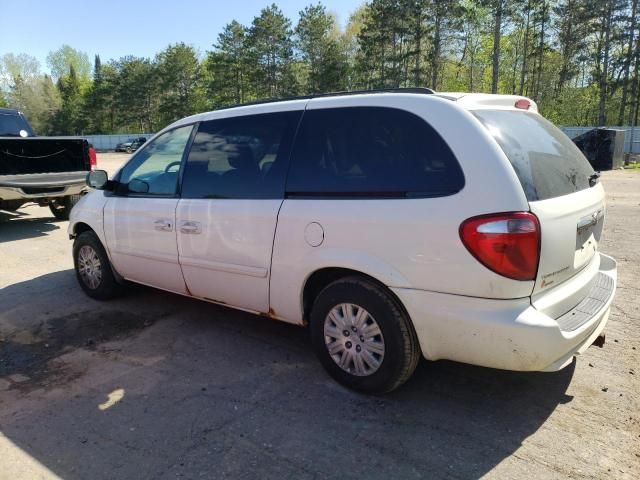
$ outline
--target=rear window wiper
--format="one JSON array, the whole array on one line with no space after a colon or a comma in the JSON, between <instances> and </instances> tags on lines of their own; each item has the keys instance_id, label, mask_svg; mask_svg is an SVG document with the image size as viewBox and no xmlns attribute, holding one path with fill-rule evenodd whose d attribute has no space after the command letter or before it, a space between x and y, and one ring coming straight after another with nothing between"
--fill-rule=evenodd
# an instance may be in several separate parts
<instances>
[{"instance_id":1,"label":"rear window wiper","mask_svg":"<svg viewBox=\"0 0 640 480\"><path fill-rule=\"evenodd\" d=\"M597 171L588 177L589 184L591 188L592 187L596 185L601 175L601 172Z\"/></svg>"}]
</instances>

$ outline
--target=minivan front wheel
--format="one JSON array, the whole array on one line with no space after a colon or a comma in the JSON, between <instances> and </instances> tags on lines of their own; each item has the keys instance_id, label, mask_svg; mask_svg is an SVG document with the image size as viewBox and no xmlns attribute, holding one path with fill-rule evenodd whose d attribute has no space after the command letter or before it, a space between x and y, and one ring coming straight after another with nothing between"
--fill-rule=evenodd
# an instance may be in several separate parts
<instances>
[{"instance_id":1,"label":"minivan front wheel","mask_svg":"<svg viewBox=\"0 0 640 480\"><path fill-rule=\"evenodd\" d=\"M97 235L92 231L85 231L78 235L74 241L73 250L73 256L76 275L78 282L85 293L89 296L96 299L103 300L111 299L120 293L120 286L115 278L107 255Z\"/></svg>"},{"instance_id":2,"label":"minivan front wheel","mask_svg":"<svg viewBox=\"0 0 640 480\"><path fill-rule=\"evenodd\" d=\"M420 350L415 332L407 315L388 291L382 287L362 277L353 276L337 280L323 289L313 303L310 318L312 342L315 352L330 375L339 382L350 388L369 393L383 393L391 391L406 382L415 369L420 357Z\"/></svg>"}]
</instances>

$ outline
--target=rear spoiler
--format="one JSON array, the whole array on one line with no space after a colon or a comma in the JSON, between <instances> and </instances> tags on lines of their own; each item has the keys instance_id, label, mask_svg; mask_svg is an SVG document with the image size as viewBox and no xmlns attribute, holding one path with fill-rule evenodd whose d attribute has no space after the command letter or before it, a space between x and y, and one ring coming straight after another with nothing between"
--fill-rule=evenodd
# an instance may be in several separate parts
<instances>
[{"instance_id":1,"label":"rear spoiler","mask_svg":"<svg viewBox=\"0 0 640 480\"><path fill-rule=\"evenodd\" d=\"M531 111L538 114L538 107L535 101L527 97L516 95L487 94L452 92L437 92L435 95L455 102L466 108L473 109L487 108L488 109L515 109Z\"/></svg>"}]
</instances>

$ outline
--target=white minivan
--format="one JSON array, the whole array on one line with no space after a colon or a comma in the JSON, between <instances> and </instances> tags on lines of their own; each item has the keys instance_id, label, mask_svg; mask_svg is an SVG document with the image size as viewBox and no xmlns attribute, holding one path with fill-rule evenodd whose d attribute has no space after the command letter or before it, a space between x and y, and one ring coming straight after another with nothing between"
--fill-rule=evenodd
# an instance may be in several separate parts
<instances>
[{"instance_id":1,"label":"white minivan","mask_svg":"<svg viewBox=\"0 0 640 480\"><path fill-rule=\"evenodd\" d=\"M421 356L430 360L447 359L494 368L524 371L556 371L602 337L616 286L616 261L598 251L605 213L605 195L597 174L567 136L537 113L535 102L518 96L431 92L423 88L320 96L241 106L200 114L177 121L154 136L109 181L105 171L90 172L87 182L97 190L83 197L72 211L69 227L78 282L88 296L106 300L121 291L127 280L309 327L313 348L328 373L346 386L373 394L394 390L411 376Z\"/></svg>"}]
</instances>

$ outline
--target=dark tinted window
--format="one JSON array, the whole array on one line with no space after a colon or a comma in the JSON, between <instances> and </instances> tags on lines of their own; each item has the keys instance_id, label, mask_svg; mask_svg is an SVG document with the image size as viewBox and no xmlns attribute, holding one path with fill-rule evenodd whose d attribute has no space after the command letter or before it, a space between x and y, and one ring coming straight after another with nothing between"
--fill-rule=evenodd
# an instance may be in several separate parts
<instances>
[{"instance_id":1,"label":"dark tinted window","mask_svg":"<svg viewBox=\"0 0 640 480\"><path fill-rule=\"evenodd\" d=\"M543 200L568 194L589 188L589 176L593 175L593 170L584 156L571 140L560 130L541 116L530 112L503 110L478 110L473 112L495 139L505 153L517 174L526 196L529 201Z\"/></svg>"},{"instance_id":2,"label":"dark tinted window","mask_svg":"<svg viewBox=\"0 0 640 480\"><path fill-rule=\"evenodd\" d=\"M294 148L291 167L287 182L287 190L290 194L368 197L442 196L458 192L464 186L464 177L453 154L445 142L434 129L419 117L403 110L373 107L346 107L333 109L311 110L306 112Z\"/></svg>"},{"instance_id":3,"label":"dark tinted window","mask_svg":"<svg viewBox=\"0 0 640 480\"><path fill-rule=\"evenodd\" d=\"M189 154L183 179L182 198L283 198L285 180L291 141L300 116L302 112L282 112L278 113L246 116L201 122Z\"/></svg>"},{"instance_id":4,"label":"dark tinted window","mask_svg":"<svg viewBox=\"0 0 640 480\"><path fill-rule=\"evenodd\" d=\"M24 118L16 113L4 113L0 112L0 136L20 136L20 131L23 130L27 132L28 136L32 136L33 133L29 125Z\"/></svg>"}]
</instances>

